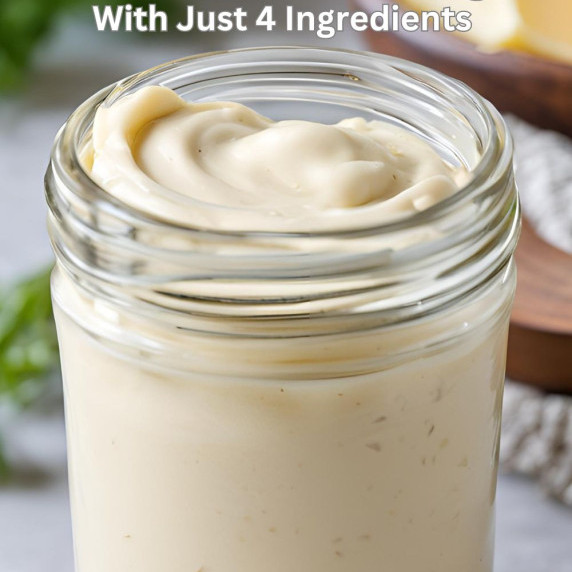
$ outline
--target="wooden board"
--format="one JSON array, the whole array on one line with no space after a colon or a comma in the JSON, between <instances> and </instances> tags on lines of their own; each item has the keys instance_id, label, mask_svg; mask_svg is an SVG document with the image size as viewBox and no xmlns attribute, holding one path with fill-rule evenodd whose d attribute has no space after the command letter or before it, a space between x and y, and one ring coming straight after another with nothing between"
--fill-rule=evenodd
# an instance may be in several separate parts
<instances>
[{"instance_id":1,"label":"wooden board","mask_svg":"<svg viewBox=\"0 0 572 572\"><path fill-rule=\"evenodd\" d=\"M538 126L559 131L572 137L572 66L524 53L504 51L493 53L481 53L471 44L450 33L444 32L411 32L387 33L368 30L365 34L369 46L375 51L405 58L428 66L462 80L492 102L501 111L513 113ZM380 0L350 0L353 8L370 12L380 9Z\"/></svg>"},{"instance_id":2,"label":"wooden board","mask_svg":"<svg viewBox=\"0 0 572 572\"><path fill-rule=\"evenodd\" d=\"M418 62L462 80L490 100L502 111L511 112L532 123L542 127L557 130L572 136L572 67L526 54L506 51L493 54L480 53L474 46L449 33L382 33L369 30L365 35L372 50ZM522 236L517 251L518 285L510 329L507 368L509 377L553 392L572 393L572 256L548 244L537 235L528 222L524 220ZM379 9L379 0L350 0L354 8L370 12Z\"/></svg>"},{"instance_id":3,"label":"wooden board","mask_svg":"<svg viewBox=\"0 0 572 572\"><path fill-rule=\"evenodd\" d=\"M523 230L516 254L518 277L517 292L511 320L507 369L509 377L532 384L547 390L572 394L572 256L546 243L536 234L526 219L523 223Z\"/></svg>"}]
</instances>

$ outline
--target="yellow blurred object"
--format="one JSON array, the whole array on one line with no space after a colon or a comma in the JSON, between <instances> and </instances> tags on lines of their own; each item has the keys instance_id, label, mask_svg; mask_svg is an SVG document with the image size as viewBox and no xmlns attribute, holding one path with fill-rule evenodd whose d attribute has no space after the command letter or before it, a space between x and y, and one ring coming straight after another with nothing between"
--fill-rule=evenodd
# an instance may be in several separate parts
<instances>
[{"instance_id":1,"label":"yellow blurred object","mask_svg":"<svg viewBox=\"0 0 572 572\"><path fill-rule=\"evenodd\" d=\"M572 0L403 0L400 4L420 11L425 10L440 11L447 6L456 11L468 11L472 13L472 29L461 34L484 51L497 51L503 49L519 50L572 64Z\"/></svg>"}]
</instances>

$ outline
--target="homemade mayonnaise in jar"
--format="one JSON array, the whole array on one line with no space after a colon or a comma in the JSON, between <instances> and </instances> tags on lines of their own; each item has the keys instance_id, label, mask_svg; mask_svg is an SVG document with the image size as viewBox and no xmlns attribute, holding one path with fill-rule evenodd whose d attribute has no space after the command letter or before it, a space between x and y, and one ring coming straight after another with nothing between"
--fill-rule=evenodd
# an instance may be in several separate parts
<instances>
[{"instance_id":1,"label":"homemade mayonnaise in jar","mask_svg":"<svg viewBox=\"0 0 572 572\"><path fill-rule=\"evenodd\" d=\"M515 280L512 256L519 229L519 210L513 175L511 142L499 113L465 86L423 67L377 55L307 48L268 48L204 55L152 69L96 94L75 112L58 135L47 177L50 232L58 260L52 286L64 375L70 480L77 572L492 572L495 489L507 331Z\"/></svg>"}]
</instances>

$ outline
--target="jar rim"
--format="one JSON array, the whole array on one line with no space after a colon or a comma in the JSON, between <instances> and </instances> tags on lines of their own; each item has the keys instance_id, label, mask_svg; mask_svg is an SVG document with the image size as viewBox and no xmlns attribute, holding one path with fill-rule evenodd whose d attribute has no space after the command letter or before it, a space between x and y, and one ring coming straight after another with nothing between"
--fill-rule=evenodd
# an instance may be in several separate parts
<instances>
[{"instance_id":1,"label":"jar rim","mask_svg":"<svg viewBox=\"0 0 572 572\"><path fill-rule=\"evenodd\" d=\"M71 186L78 186L88 191L93 201L107 202L116 214L122 213L127 219L184 230L228 237L256 236L288 239L294 237L313 238L371 236L386 232L391 233L418 226L432 223L447 215L461 204L472 200L487 188L493 168L500 173L511 168L513 145L511 136L501 115L492 105L466 84L419 64L384 54L336 48L320 48L308 46L264 46L209 52L180 58L132 75L101 90L85 101L69 118L57 137L54 148L54 156L63 142L69 151L66 164L59 155L60 163L65 165L65 172L59 172ZM391 220L369 226L329 230L307 231L235 230L201 226L181 225L151 217L106 192L87 172L79 155L80 142L79 137L88 112L101 105L112 103L126 92L148 84L160 84L161 76L194 62L206 62L219 57L278 53L282 52L304 53L308 55L335 54L355 57L365 61L380 63L410 79L434 82L472 105L484 122L487 139L481 143L483 151L477 164L471 171L471 178L453 194L425 209L396 220Z\"/></svg>"},{"instance_id":2,"label":"jar rim","mask_svg":"<svg viewBox=\"0 0 572 572\"><path fill-rule=\"evenodd\" d=\"M137 286L138 302L180 315L223 316L231 310L235 316L277 319L306 314L308 304L346 297L358 300L363 293L379 292L376 308L366 303L359 311L392 320L400 320L438 309L485 283L509 265L519 232L519 208L512 167L512 141L500 114L469 87L429 68L385 55L337 49L291 46L254 48L208 53L180 59L127 78L97 93L78 108L58 134L46 178L47 199L50 206L49 229L55 252L65 269L85 285L92 282L92 290L116 299L126 287ZM217 73L224 68L268 65L268 55L284 66L303 65L317 68L324 63L362 73L374 70L378 77L393 73L393 79L425 97L443 97L453 107L452 116L472 128L472 123L461 113L463 104L474 114L470 117L478 123L481 152L469 183L454 194L426 210L398 220L369 227L320 232L238 231L176 225L152 218L123 203L99 187L83 169L79 154L82 141L89 134L96 107L146 84L168 84L185 73ZM271 250L263 254L240 251L240 256L206 253L193 249L177 249L141 242L141 236L167 231L211 244L249 245L270 241L279 246L293 238L315 246L323 239L335 241L329 250L307 248L299 252ZM309 276L317 282L317 290L308 296L297 289L276 294L266 292L257 299L253 296L194 293L190 304L180 309L181 293L165 286L183 281L234 280L246 283L254 278L265 285L288 284L303 289ZM430 225L441 225L442 237L397 252L378 241L370 252L337 251L334 246L364 239L386 239ZM459 211L479 203L479 213ZM366 279L367 288L356 288L356 280ZM345 305L343 312L356 314L356 307ZM395 288L404 286L402 294L394 295Z\"/></svg>"}]
</instances>

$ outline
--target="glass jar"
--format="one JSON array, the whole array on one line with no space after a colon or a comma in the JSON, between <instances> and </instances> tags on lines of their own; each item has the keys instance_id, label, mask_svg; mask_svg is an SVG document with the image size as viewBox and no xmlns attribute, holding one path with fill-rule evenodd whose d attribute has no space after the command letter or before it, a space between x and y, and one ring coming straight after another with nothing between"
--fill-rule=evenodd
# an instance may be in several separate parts
<instances>
[{"instance_id":1,"label":"glass jar","mask_svg":"<svg viewBox=\"0 0 572 572\"><path fill-rule=\"evenodd\" d=\"M496 475L508 321L515 285L513 253L519 230L519 206L513 178L511 141L499 113L467 87L428 69L397 59L371 54L308 48L268 48L209 54L177 61L132 77L93 96L73 114L58 135L46 179L50 234L57 257L53 293L64 375L71 494L77 572L488 572L492 571ZM276 232L266 228L218 228L209 221L210 205L201 205L200 225L176 225L121 203L97 186L83 170L81 157L89 149L95 110L147 85L167 85L188 100L235 100L276 119L297 118L332 122L352 115L385 120L410 130L430 143L447 162L470 169L473 178L461 191L418 214L387 223L312 232Z\"/></svg>"}]
</instances>

